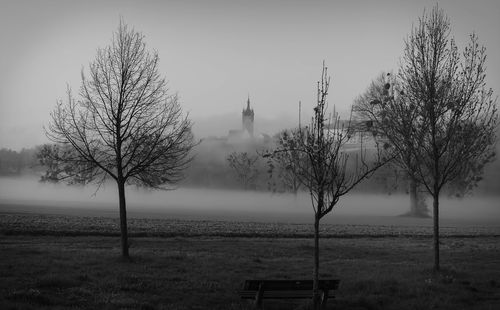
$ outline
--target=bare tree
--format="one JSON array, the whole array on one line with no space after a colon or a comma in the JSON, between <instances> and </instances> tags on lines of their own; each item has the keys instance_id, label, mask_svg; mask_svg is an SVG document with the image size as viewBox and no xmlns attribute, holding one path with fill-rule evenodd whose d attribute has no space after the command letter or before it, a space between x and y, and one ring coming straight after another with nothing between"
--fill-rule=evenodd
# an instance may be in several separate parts
<instances>
[{"instance_id":1,"label":"bare tree","mask_svg":"<svg viewBox=\"0 0 500 310\"><path fill-rule=\"evenodd\" d=\"M127 230L125 184L137 184L155 188L167 188L181 179L183 171L191 160L190 153L193 143L190 120L183 115L177 97L168 95L165 79L161 77L158 68L159 57L156 52L152 54L147 51L143 35L128 27L121 21L117 31L113 36L111 45L97 51L96 59L90 64L88 77L82 72L82 83L79 100L74 99L68 89L68 103L59 102L51 115L51 121L46 131L47 136L55 143L72 146L73 151L64 156L59 156L58 161L74 164L76 168L73 175L83 175L100 183L109 177L116 181L118 187L119 201L122 257L129 257Z\"/></svg>"},{"instance_id":2,"label":"bare tree","mask_svg":"<svg viewBox=\"0 0 500 310\"><path fill-rule=\"evenodd\" d=\"M401 123L395 122L388 122L386 110L380 109L379 105L390 99L391 86L394 82L390 73L381 73L370 85L366 91L355 100L353 110L357 118L366 121L366 129L372 132L374 138L383 141L388 139L383 130L385 126L393 125L396 126L409 124L410 120L407 118L413 116L410 112L404 115L398 116L402 121ZM408 182L408 190L410 198L410 209L407 215L418 217L428 217L428 210L422 188L418 183L415 176L416 170L416 162L410 148L404 148L395 154L394 158L389 164L395 166L397 175L401 171ZM409 131L412 127L401 127L391 131L392 135L388 138L395 140L402 141L406 138L410 138ZM402 178L396 177L398 182ZM398 134L398 137L393 136Z\"/></svg>"},{"instance_id":3,"label":"bare tree","mask_svg":"<svg viewBox=\"0 0 500 310\"><path fill-rule=\"evenodd\" d=\"M246 152L233 152L228 155L226 159L230 168L233 170L239 182L243 185L245 190L250 189L255 189L255 181L258 175L258 170L256 166L257 162L259 158L257 155L250 155Z\"/></svg>"},{"instance_id":4,"label":"bare tree","mask_svg":"<svg viewBox=\"0 0 500 310\"><path fill-rule=\"evenodd\" d=\"M383 165L381 153L377 149L369 153L362 142L356 151L345 147L354 134L353 127L350 121L346 125L338 116L332 117L327 117L328 106L327 98L330 81L324 63L321 78L317 86L317 100L314 110L314 114L310 126L292 132L288 135L282 136L283 140L279 147L266 156L276 156L282 153L288 153L287 159L291 165L295 165L297 169L293 170L300 182L310 193L314 215L314 238L313 301L315 310L320 308L321 298L319 290L319 230L320 220L334 209L341 197L345 195L364 179L368 177L379 167ZM292 156L293 153L300 153L305 160L296 161L297 156ZM370 154L374 157L370 162L367 157Z\"/></svg>"},{"instance_id":5,"label":"bare tree","mask_svg":"<svg viewBox=\"0 0 500 310\"><path fill-rule=\"evenodd\" d=\"M439 198L443 187L457 180L464 180L469 184L492 158L495 148L495 130L498 118L496 103L491 89L486 89L485 81L486 73L485 69L486 49L479 45L476 34L471 35L469 44L460 55L454 40L450 38L450 22L443 12L436 5L428 15L424 14L405 42L405 50L397 80L386 87L391 90L383 101L373 102L380 110L379 126L395 148L402 154L412 156L411 160L402 163L414 162L416 166L407 168L413 170L415 178L433 198L434 254L434 268L437 272L440 268L439 253Z\"/></svg>"},{"instance_id":6,"label":"bare tree","mask_svg":"<svg viewBox=\"0 0 500 310\"><path fill-rule=\"evenodd\" d=\"M293 144L288 152L283 152L275 153L273 157L268 157L268 169L269 179L273 181L272 187L275 192L277 185L274 177L276 177L283 187L284 191L288 191L296 195L301 187L301 184L297 174L299 166L299 162L305 160L304 155L298 151L294 151ZM293 139L289 137L297 134L298 129L293 129L291 130L284 130L278 133L275 137L275 142L278 148L283 148L286 143L293 143ZM266 152L260 155L266 155Z\"/></svg>"}]
</instances>

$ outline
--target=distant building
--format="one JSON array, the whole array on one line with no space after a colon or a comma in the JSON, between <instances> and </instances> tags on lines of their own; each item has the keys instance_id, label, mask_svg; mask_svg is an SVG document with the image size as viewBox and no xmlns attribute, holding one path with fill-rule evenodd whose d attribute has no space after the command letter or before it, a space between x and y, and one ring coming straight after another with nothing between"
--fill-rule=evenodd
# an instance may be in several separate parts
<instances>
[{"instance_id":1,"label":"distant building","mask_svg":"<svg viewBox=\"0 0 500 310\"><path fill-rule=\"evenodd\" d=\"M229 130L228 137L228 143L236 143L255 139L254 138L254 110L250 108L250 100L248 96L246 109L243 109L242 114L242 129L240 130L232 129L234 130Z\"/></svg>"},{"instance_id":2,"label":"distant building","mask_svg":"<svg viewBox=\"0 0 500 310\"><path fill-rule=\"evenodd\" d=\"M242 116L241 120L242 122L241 129L229 129L227 136L217 137L212 136L204 139L206 143L220 144L222 149L226 146L230 146L234 150L235 148L241 150L254 150L256 146L272 143L272 137L265 133L255 131L254 123L255 113L250 104L249 95L246 102L246 107L242 111Z\"/></svg>"},{"instance_id":3,"label":"distant building","mask_svg":"<svg viewBox=\"0 0 500 310\"><path fill-rule=\"evenodd\" d=\"M247 104L247 108L242 111L242 130L245 131L252 137L254 136L254 110L250 108L250 100L248 95Z\"/></svg>"},{"instance_id":4,"label":"distant building","mask_svg":"<svg viewBox=\"0 0 500 310\"><path fill-rule=\"evenodd\" d=\"M375 149L377 145L373 131L372 125L374 124L370 121L358 120L339 120L334 124L327 124L324 131L334 135L340 134L348 139L345 142L343 147L346 149L358 149L362 147L368 149Z\"/></svg>"}]
</instances>

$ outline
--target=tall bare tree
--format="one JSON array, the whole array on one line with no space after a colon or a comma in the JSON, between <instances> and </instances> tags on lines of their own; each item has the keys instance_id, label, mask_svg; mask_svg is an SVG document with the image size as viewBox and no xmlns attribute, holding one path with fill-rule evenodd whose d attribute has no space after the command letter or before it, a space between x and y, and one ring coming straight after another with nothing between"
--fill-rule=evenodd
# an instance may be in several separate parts
<instances>
[{"instance_id":1,"label":"tall bare tree","mask_svg":"<svg viewBox=\"0 0 500 310\"><path fill-rule=\"evenodd\" d=\"M183 171L191 160L190 153L193 143L190 120L182 112L177 96L168 95L165 79L160 75L158 66L159 58L157 53L150 53L146 48L144 36L121 22L109 46L98 50L95 60L90 63L88 78L82 69L82 84L80 90L80 99L76 100L68 89L68 101L58 103L51 115L51 120L46 131L47 136L55 143L72 146L73 152L68 152L63 156L61 152L48 152L62 162L74 164L73 175L85 176L102 183L110 176L118 185L121 237L121 248L122 256L129 257L129 250L127 232L125 185L133 183L155 188L166 188L180 180Z\"/></svg>"},{"instance_id":2,"label":"tall bare tree","mask_svg":"<svg viewBox=\"0 0 500 310\"><path fill-rule=\"evenodd\" d=\"M381 118L378 124L397 151L412 157L410 161L414 163L414 177L433 198L434 254L434 268L437 272L440 268L439 251L439 197L443 188L457 180L464 180L469 184L492 158L495 150L495 130L498 119L496 100L491 89L486 89L485 74L486 49L479 45L477 36L473 33L466 48L460 54L454 41L450 36L450 21L436 5L429 14L424 14L405 42L404 54L397 78L392 85L387 85L389 92L384 100L372 102L380 109L379 114Z\"/></svg>"},{"instance_id":3,"label":"tall bare tree","mask_svg":"<svg viewBox=\"0 0 500 310\"><path fill-rule=\"evenodd\" d=\"M377 147L375 151L369 152L362 142L356 151L346 148L346 145L355 133L351 122L342 122L338 116L328 117L328 110L327 97L331 78L327 74L327 69L323 63L321 78L317 86L317 100L314 110L314 115L310 125L282 137L282 143L272 152L266 156L276 156L283 153L288 153L287 159L296 167L295 172L299 181L310 193L314 215L314 236L313 301L315 310L321 307L321 298L319 290L319 232L320 220L334 209L340 198L348 193L364 179L368 177L379 167L383 165L381 153ZM291 156L295 153L301 153L301 157ZM370 155L374 157L369 160Z\"/></svg>"}]
</instances>

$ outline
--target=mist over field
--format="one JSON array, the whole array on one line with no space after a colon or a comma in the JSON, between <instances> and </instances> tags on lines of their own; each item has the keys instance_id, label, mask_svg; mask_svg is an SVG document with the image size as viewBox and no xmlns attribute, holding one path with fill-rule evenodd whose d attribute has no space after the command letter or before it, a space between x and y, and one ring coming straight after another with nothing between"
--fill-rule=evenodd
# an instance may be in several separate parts
<instances>
[{"instance_id":1,"label":"mist over field","mask_svg":"<svg viewBox=\"0 0 500 310\"><path fill-rule=\"evenodd\" d=\"M152 218L167 218L221 220L310 223L313 219L309 194L305 192L299 193L296 197L291 194L274 194L267 192L189 188L181 188L169 191L148 190L129 186L126 191L129 217ZM68 214L118 217L118 201L117 190L112 182L105 184L96 192L97 187L93 185L81 186L41 183L34 178L0 178L0 212L30 212L46 214ZM409 199L408 195L366 194L357 193L342 197L335 210L324 218L325 223L404 225L431 225L431 219L419 219L398 217L409 209ZM499 196L473 196L462 199L443 197L441 204L441 218L444 223L480 225L500 225L500 217ZM431 209L431 198L427 202Z\"/></svg>"}]
</instances>

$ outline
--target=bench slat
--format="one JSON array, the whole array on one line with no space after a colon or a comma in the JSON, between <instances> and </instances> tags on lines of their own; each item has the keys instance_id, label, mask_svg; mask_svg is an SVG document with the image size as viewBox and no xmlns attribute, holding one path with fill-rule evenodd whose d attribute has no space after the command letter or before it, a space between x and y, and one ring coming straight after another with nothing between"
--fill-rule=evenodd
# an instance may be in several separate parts
<instances>
[{"instance_id":1,"label":"bench slat","mask_svg":"<svg viewBox=\"0 0 500 310\"><path fill-rule=\"evenodd\" d=\"M264 291L262 295L262 299L292 299L296 298L297 299L312 298L312 291L306 291L300 290L302 291ZM240 291L239 294L242 299L255 299L257 292L255 291Z\"/></svg>"},{"instance_id":2,"label":"bench slat","mask_svg":"<svg viewBox=\"0 0 500 310\"><path fill-rule=\"evenodd\" d=\"M312 298L312 291L265 291L262 297L271 299L276 298L305 298Z\"/></svg>"},{"instance_id":3,"label":"bench slat","mask_svg":"<svg viewBox=\"0 0 500 310\"><path fill-rule=\"evenodd\" d=\"M253 290L258 291L261 284L264 286L264 290L312 290L313 286L313 280L246 280L244 286L244 290ZM340 281L338 280L319 280L319 289L326 290L333 290L337 289Z\"/></svg>"}]
</instances>

